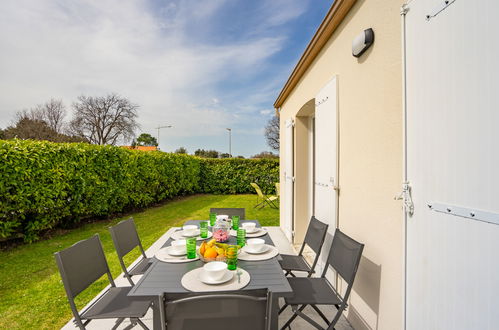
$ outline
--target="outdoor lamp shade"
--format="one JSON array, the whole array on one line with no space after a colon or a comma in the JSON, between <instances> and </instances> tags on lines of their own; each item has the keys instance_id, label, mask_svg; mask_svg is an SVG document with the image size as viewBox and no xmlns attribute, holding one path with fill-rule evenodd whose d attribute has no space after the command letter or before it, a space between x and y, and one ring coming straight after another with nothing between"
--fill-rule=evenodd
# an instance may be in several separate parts
<instances>
[{"instance_id":1,"label":"outdoor lamp shade","mask_svg":"<svg viewBox=\"0 0 499 330\"><path fill-rule=\"evenodd\" d=\"M352 54L353 56L358 58L359 57L373 44L374 40L374 32L372 28L370 28L365 30L357 36L355 38L352 43Z\"/></svg>"}]
</instances>

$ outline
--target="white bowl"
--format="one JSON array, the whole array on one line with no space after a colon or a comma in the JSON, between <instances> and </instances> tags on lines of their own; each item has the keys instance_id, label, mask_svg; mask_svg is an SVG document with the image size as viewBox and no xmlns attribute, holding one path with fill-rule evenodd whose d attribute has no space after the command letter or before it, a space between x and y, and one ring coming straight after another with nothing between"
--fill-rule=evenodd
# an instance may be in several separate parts
<instances>
[{"instance_id":1,"label":"white bowl","mask_svg":"<svg viewBox=\"0 0 499 330\"><path fill-rule=\"evenodd\" d=\"M263 239L257 238L253 238L255 239L248 239L246 242L247 247L250 251L255 252L263 251L262 250L265 244L265 242Z\"/></svg>"},{"instance_id":2,"label":"white bowl","mask_svg":"<svg viewBox=\"0 0 499 330\"><path fill-rule=\"evenodd\" d=\"M171 250L174 252L178 253L185 252L186 250L186 240L176 240L171 242Z\"/></svg>"},{"instance_id":3,"label":"white bowl","mask_svg":"<svg viewBox=\"0 0 499 330\"><path fill-rule=\"evenodd\" d=\"M216 281L222 279L227 271L227 264L224 262L218 261L215 261L207 263L203 266L203 269L205 273L208 278Z\"/></svg>"},{"instance_id":4,"label":"white bowl","mask_svg":"<svg viewBox=\"0 0 499 330\"><path fill-rule=\"evenodd\" d=\"M188 236L191 235L193 235L197 232L195 231L199 228L195 225L186 225L182 227L183 231L184 234Z\"/></svg>"},{"instance_id":5,"label":"white bowl","mask_svg":"<svg viewBox=\"0 0 499 330\"><path fill-rule=\"evenodd\" d=\"M247 230L246 231L246 233L253 233L255 231L256 227L256 223L252 222L246 222L242 224L243 229Z\"/></svg>"}]
</instances>

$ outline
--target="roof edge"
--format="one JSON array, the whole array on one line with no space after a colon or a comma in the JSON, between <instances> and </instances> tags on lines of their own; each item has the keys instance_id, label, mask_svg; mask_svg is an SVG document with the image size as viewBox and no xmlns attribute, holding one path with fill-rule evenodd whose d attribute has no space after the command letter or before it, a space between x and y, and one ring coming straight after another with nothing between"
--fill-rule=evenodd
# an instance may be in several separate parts
<instances>
[{"instance_id":1,"label":"roof edge","mask_svg":"<svg viewBox=\"0 0 499 330\"><path fill-rule=\"evenodd\" d=\"M303 75L310 66L321 50L324 45L325 45L357 0L335 0L318 29L309 43L278 96L274 104L274 108L276 109L280 108L286 99L297 84Z\"/></svg>"}]
</instances>

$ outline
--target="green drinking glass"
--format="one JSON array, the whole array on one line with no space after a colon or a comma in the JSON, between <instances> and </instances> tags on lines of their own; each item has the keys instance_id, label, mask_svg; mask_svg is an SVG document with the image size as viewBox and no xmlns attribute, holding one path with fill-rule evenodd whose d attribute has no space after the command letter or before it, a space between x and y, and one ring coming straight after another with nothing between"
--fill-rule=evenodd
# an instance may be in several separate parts
<instances>
[{"instance_id":1,"label":"green drinking glass","mask_svg":"<svg viewBox=\"0 0 499 330\"><path fill-rule=\"evenodd\" d=\"M217 215L216 213L210 213L209 218L210 222L210 226L212 226L212 228L215 224Z\"/></svg>"},{"instance_id":2,"label":"green drinking glass","mask_svg":"<svg viewBox=\"0 0 499 330\"><path fill-rule=\"evenodd\" d=\"M200 237L203 238L207 238L208 236L208 221L201 221L200 224Z\"/></svg>"},{"instance_id":3,"label":"green drinking glass","mask_svg":"<svg viewBox=\"0 0 499 330\"><path fill-rule=\"evenodd\" d=\"M186 239L187 258L189 259L193 259L196 258L196 239L195 237L191 237Z\"/></svg>"},{"instance_id":4,"label":"green drinking glass","mask_svg":"<svg viewBox=\"0 0 499 330\"><path fill-rule=\"evenodd\" d=\"M228 270L236 270L237 268L237 255L238 247L234 245L229 245L226 251L226 258L227 266Z\"/></svg>"},{"instance_id":5,"label":"green drinking glass","mask_svg":"<svg viewBox=\"0 0 499 330\"><path fill-rule=\"evenodd\" d=\"M239 228L237 231L237 245L240 245L238 246L243 247L245 245L246 237L246 230L242 228Z\"/></svg>"},{"instance_id":6,"label":"green drinking glass","mask_svg":"<svg viewBox=\"0 0 499 330\"><path fill-rule=\"evenodd\" d=\"M240 216L235 215L233 216L232 217L232 227L234 230L238 230L239 228L239 224Z\"/></svg>"}]
</instances>

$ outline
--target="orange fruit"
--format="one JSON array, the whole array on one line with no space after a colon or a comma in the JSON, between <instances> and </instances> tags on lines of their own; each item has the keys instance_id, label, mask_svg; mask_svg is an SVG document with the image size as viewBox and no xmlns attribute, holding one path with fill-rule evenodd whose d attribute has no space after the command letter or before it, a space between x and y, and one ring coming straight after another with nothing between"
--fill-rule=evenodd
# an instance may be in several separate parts
<instances>
[{"instance_id":1,"label":"orange fruit","mask_svg":"<svg viewBox=\"0 0 499 330\"><path fill-rule=\"evenodd\" d=\"M199 249L199 253L204 256L204 254L206 250L206 242L203 242L200 247Z\"/></svg>"},{"instance_id":2,"label":"orange fruit","mask_svg":"<svg viewBox=\"0 0 499 330\"><path fill-rule=\"evenodd\" d=\"M217 251L213 248L207 248L204 254L205 259L206 258L216 258L218 255Z\"/></svg>"}]
</instances>

